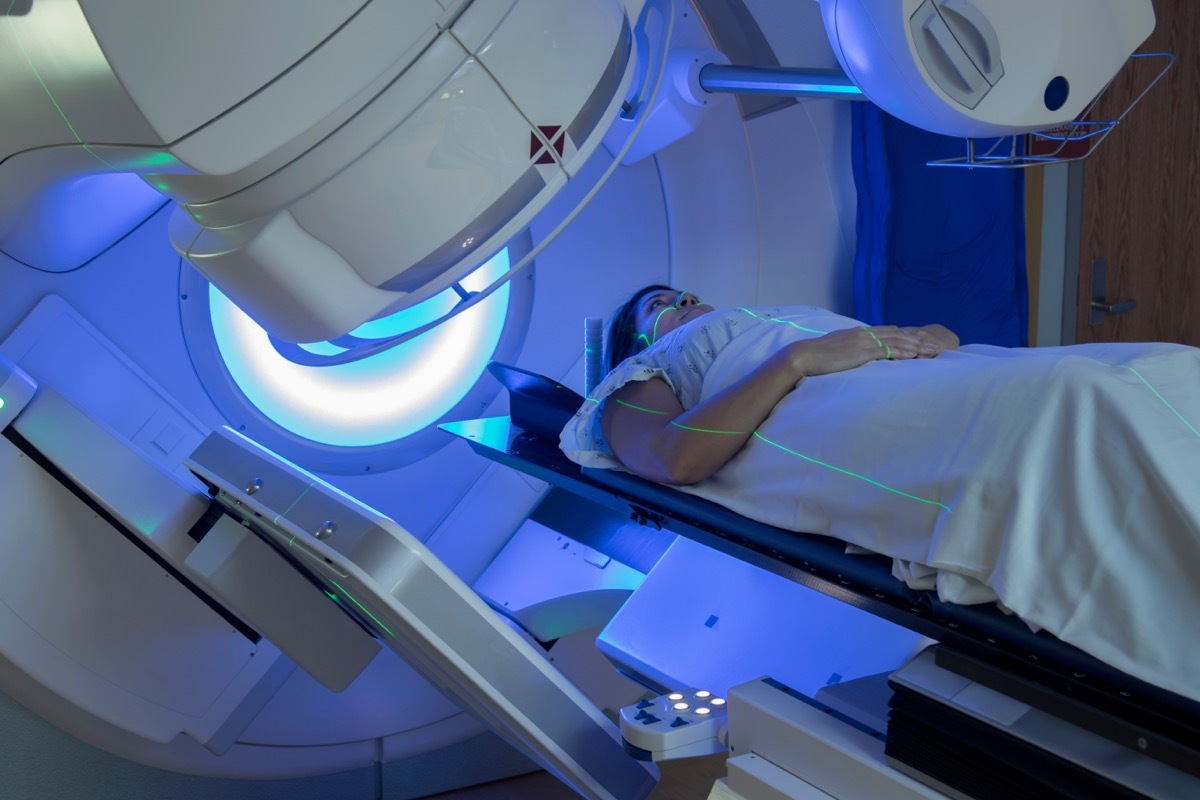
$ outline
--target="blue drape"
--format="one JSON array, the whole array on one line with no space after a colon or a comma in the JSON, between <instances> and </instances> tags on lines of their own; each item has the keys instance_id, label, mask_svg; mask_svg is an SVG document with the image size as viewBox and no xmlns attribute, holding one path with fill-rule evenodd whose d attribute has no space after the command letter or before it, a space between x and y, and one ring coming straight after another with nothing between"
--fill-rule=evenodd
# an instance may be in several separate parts
<instances>
[{"instance_id":1,"label":"blue drape","mask_svg":"<svg viewBox=\"0 0 1200 800\"><path fill-rule=\"evenodd\" d=\"M1024 171L1020 169L966 169L926 166L932 160L964 155L965 140L925 132L889 116L868 102L854 103L852 159L858 197L857 226L858 240L854 271L856 317L872 324L919 325L939 322L957 333L963 343L1027 346L1028 297L1024 226Z\"/></svg>"}]
</instances>

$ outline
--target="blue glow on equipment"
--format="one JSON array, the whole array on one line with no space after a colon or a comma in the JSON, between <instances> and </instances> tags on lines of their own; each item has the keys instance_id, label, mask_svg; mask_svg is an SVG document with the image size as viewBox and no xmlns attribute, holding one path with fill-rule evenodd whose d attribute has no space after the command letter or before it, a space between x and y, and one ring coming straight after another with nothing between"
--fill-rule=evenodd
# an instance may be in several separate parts
<instances>
[{"instance_id":1,"label":"blue glow on equipment","mask_svg":"<svg viewBox=\"0 0 1200 800\"><path fill-rule=\"evenodd\" d=\"M706 92L719 93L758 94L799 97L830 97L851 100L866 100L863 92L842 73L784 67L759 67L713 64L702 67L699 76L699 84Z\"/></svg>"},{"instance_id":2,"label":"blue glow on equipment","mask_svg":"<svg viewBox=\"0 0 1200 800\"><path fill-rule=\"evenodd\" d=\"M367 447L396 441L426 428L452 409L478 381L499 342L507 316L510 288L507 283L484 301L418 337L367 358L335 366L313 367L296 364L282 357L272 345L267 333L214 287L210 287L210 311L217 348L234 382L250 403L278 425L310 441L341 447ZM449 288L417 306L359 327L352 334L367 339L401 334L436 319L460 300L457 294ZM461 282L466 291L480 291L510 269L507 247ZM307 351L319 354L338 352L342 349L326 341L302 345Z\"/></svg>"}]
</instances>

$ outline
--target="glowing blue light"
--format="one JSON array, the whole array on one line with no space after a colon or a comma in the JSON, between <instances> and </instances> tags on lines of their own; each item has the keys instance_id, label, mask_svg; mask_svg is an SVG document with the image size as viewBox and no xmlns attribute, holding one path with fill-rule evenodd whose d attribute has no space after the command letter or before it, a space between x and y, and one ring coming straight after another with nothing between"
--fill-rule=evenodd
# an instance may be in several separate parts
<instances>
[{"instance_id":1,"label":"glowing blue light","mask_svg":"<svg viewBox=\"0 0 1200 800\"><path fill-rule=\"evenodd\" d=\"M297 346L306 351L316 355L331 356L346 352L346 348L341 347L328 342L303 343L299 343Z\"/></svg>"},{"instance_id":2,"label":"glowing blue light","mask_svg":"<svg viewBox=\"0 0 1200 800\"><path fill-rule=\"evenodd\" d=\"M460 299L453 290L448 289L417 305L383 318L366 322L351 332L351 335L366 339L378 339L399 335L428 323L449 312Z\"/></svg>"},{"instance_id":3,"label":"glowing blue light","mask_svg":"<svg viewBox=\"0 0 1200 800\"><path fill-rule=\"evenodd\" d=\"M426 428L448 412L478 381L499 342L507 312L510 289L507 283L485 300L426 333L369 358L333 367L304 367L287 360L276 351L265 332L213 286L210 290L210 311L217 347L231 376L246 398L268 418L300 437L328 445L352 447L371 446L396 441ZM459 300L457 294L450 289L408 310L363 325L352 334L366 338L396 335L441 316ZM461 282L468 291L480 291L509 269L508 251L503 250ZM339 348L329 343L304 344L304 348L319 355Z\"/></svg>"},{"instance_id":4,"label":"glowing blue light","mask_svg":"<svg viewBox=\"0 0 1200 800\"><path fill-rule=\"evenodd\" d=\"M857 86L847 85L813 83L809 84L798 82L786 84L786 88L792 89L798 91L811 92L819 94L839 94L853 96L860 96L864 93Z\"/></svg>"},{"instance_id":5,"label":"glowing blue light","mask_svg":"<svg viewBox=\"0 0 1200 800\"><path fill-rule=\"evenodd\" d=\"M709 64L701 69L698 78L701 88L708 92L734 92L740 94L755 94L806 97L837 96L858 99L864 98L862 90L841 73L776 67L758 67Z\"/></svg>"}]
</instances>

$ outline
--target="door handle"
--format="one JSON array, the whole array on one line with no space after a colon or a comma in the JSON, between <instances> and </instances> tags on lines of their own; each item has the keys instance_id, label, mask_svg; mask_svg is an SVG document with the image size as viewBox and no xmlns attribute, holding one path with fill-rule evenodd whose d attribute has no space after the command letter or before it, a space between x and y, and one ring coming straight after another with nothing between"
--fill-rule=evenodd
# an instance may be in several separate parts
<instances>
[{"instance_id":1,"label":"door handle","mask_svg":"<svg viewBox=\"0 0 1200 800\"><path fill-rule=\"evenodd\" d=\"M1093 326L1102 324L1106 315L1123 313L1133 310L1137 307L1136 300L1131 299L1117 302L1108 302L1106 298L1107 268L1107 260L1102 258L1092 260L1090 315L1089 323Z\"/></svg>"},{"instance_id":2,"label":"door handle","mask_svg":"<svg viewBox=\"0 0 1200 800\"><path fill-rule=\"evenodd\" d=\"M1091 308L1104 313L1113 314L1123 313L1134 309L1138 306L1135 300L1131 300L1118 303L1104 303L1093 300L1091 303Z\"/></svg>"}]
</instances>

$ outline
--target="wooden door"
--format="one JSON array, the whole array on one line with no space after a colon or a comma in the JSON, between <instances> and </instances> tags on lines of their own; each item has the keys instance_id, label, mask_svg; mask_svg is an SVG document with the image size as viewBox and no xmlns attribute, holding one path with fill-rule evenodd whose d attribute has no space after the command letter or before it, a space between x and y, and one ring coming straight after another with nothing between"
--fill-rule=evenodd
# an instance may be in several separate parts
<instances>
[{"instance_id":1,"label":"wooden door","mask_svg":"<svg viewBox=\"0 0 1200 800\"><path fill-rule=\"evenodd\" d=\"M1170 51L1178 57L1175 64L1084 163L1079 299L1075 341L1168 341L1200 346L1200 0L1154 0L1157 22L1155 31L1138 52ZM1109 88L1093 118L1111 118L1125 107L1160 66L1153 58L1129 63ZM1108 316L1098 325L1090 324L1091 276L1094 258L1108 261L1107 301L1136 300L1136 310Z\"/></svg>"}]
</instances>

